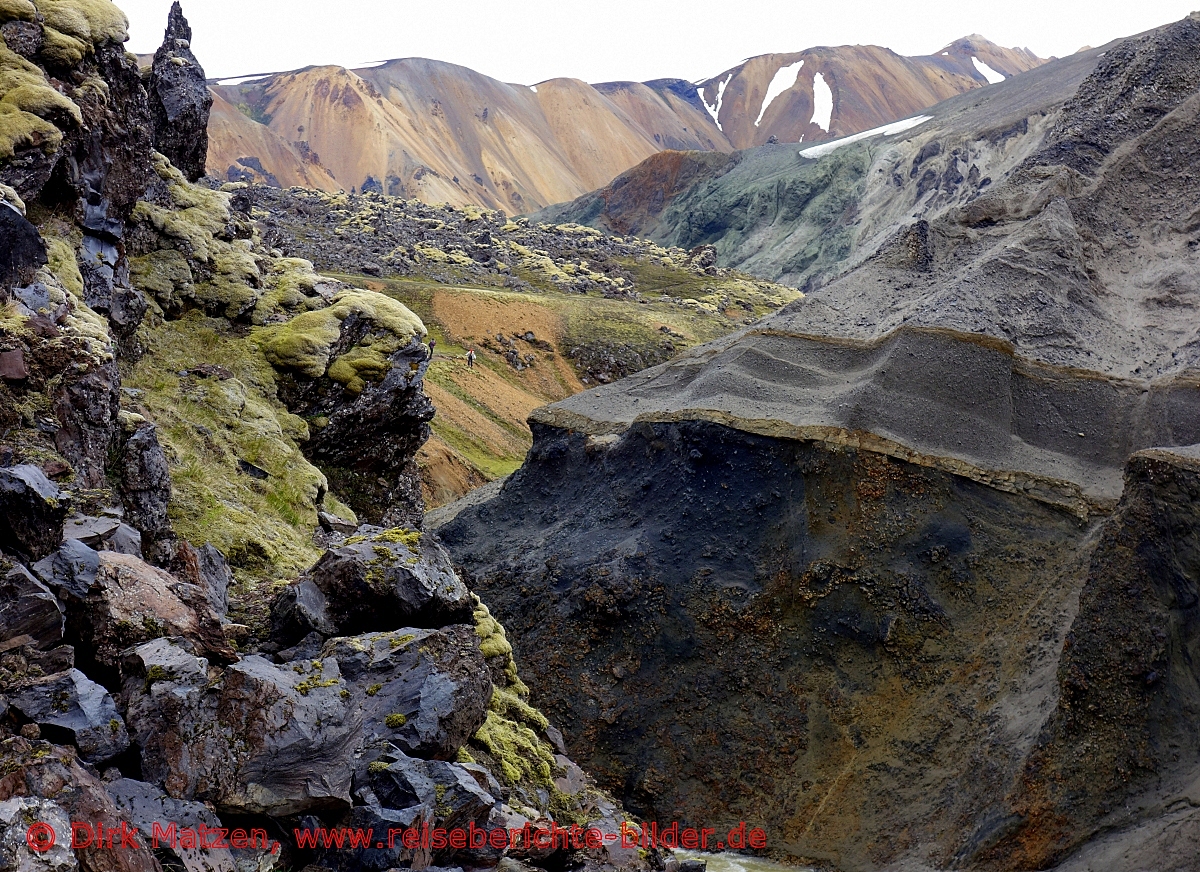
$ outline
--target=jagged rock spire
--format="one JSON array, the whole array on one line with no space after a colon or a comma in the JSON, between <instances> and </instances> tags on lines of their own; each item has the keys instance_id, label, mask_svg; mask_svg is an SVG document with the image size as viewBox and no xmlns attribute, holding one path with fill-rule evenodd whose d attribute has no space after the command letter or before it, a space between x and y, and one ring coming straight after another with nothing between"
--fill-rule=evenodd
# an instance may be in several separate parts
<instances>
[{"instance_id":1,"label":"jagged rock spire","mask_svg":"<svg viewBox=\"0 0 1200 872\"><path fill-rule=\"evenodd\" d=\"M193 182L204 174L208 147L207 127L213 98L207 87L204 70L191 50L192 31L179 2L174 2L170 12L163 45L156 52L148 85L151 108L153 114L157 149L163 154Z\"/></svg>"}]
</instances>

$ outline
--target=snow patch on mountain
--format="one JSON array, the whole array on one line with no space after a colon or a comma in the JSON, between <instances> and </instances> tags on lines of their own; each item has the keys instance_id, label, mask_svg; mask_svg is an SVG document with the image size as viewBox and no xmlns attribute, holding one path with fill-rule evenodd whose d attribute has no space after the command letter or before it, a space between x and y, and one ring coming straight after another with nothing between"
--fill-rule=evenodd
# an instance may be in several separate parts
<instances>
[{"instance_id":1,"label":"snow patch on mountain","mask_svg":"<svg viewBox=\"0 0 1200 872\"><path fill-rule=\"evenodd\" d=\"M977 71L987 80L989 84L996 84L1004 81L1006 77L1002 74L982 62L976 57L972 56L972 61Z\"/></svg>"},{"instance_id":2,"label":"snow patch on mountain","mask_svg":"<svg viewBox=\"0 0 1200 872\"><path fill-rule=\"evenodd\" d=\"M814 96L814 112L811 120L825 131L829 133L833 109L833 93L821 73L817 73L814 78L813 88Z\"/></svg>"},{"instance_id":3,"label":"snow patch on mountain","mask_svg":"<svg viewBox=\"0 0 1200 872\"><path fill-rule=\"evenodd\" d=\"M799 72L805 64L802 60L793 64L781 67L775 74L769 85L757 119L754 124L758 127L768 108L778 96L793 87L798 81Z\"/></svg>"},{"instance_id":4,"label":"snow patch on mountain","mask_svg":"<svg viewBox=\"0 0 1200 872\"><path fill-rule=\"evenodd\" d=\"M726 79L718 84L716 100L715 104L710 105L707 101L704 95L703 88L697 90L698 96L715 123L719 130L723 130L719 117L723 100L723 95L726 88L733 77L733 73L730 72Z\"/></svg>"},{"instance_id":5,"label":"snow patch on mountain","mask_svg":"<svg viewBox=\"0 0 1200 872\"><path fill-rule=\"evenodd\" d=\"M816 159L830 153L843 146L871 137L880 135L891 136L910 130L931 119L932 116L922 115L889 124L833 141L820 144L798 152L803 158Z\"/></svg>"}]
</instances>

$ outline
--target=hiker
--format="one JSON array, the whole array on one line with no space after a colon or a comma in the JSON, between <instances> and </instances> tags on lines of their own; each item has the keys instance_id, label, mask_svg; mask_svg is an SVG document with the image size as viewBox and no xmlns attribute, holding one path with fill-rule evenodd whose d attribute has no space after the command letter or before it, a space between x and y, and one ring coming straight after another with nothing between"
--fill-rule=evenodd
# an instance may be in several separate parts
<instances>
[{"instance_id":1,"label":"hiker","mask_svg":"<svg viewBox=\"0 0 1200 872\"><path fill-rule=\"evenodd\" d=\"M466 358L468 368L473 368L475 363L476 358L476 354L473 348L469 348Z\"/></svg>"},{"instance_id":2,"label":"hiker","mask_svg":"<svg viewBox=\"0 0 1200 872\"><path fill-rule=\"evenodd\" d=\"M436 339L430 338L428 345L429 351L428 356L428 360L432 361L434 355L436 343Z\"/></svg>"}]
</instances>

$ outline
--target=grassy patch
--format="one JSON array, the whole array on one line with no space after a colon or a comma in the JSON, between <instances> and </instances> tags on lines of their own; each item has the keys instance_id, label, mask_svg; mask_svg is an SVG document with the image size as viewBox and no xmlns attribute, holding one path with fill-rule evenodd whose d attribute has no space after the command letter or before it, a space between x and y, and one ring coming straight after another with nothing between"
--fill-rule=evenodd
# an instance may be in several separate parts
<instances>
[{"instance_id":1,"label":"grassy patch","mask_svg":"<svg viewBox=\"0 0 1200 872\"><path fill-rule=\"evenodd\" d=\"M325 476L305 459L296 443L308 433L305 421L289 413L275 398L275 370L247 337L233 330L227 321L192 312L182 319L143 329L145 346L155 349L123 373L125 386L134 390L134 404L159 425L159 435L171 463L173 496L169 514L177 532L195 543L211 542L229 556L239 580L253 588L291 577L308 568L320 555L311 542L318 502L327 488ZM182 374L205 362L228 368L235 376L225 381ZM270 477L261 481L241 472L239 460L266 470Z\"/></svg>"}]
</instances>

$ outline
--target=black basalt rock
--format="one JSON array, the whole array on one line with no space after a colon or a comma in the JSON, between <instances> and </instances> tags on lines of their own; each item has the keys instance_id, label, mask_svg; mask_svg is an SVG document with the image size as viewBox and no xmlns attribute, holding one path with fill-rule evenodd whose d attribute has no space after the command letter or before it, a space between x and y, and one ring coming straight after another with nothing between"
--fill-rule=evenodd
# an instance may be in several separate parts
<instances>
[{"instance_id":1,"label":"black basalt rock","mask_svg":"<svg viewBox=\"0 0 1200 872\"><path fill-rule=\"evenodd\" d=\"M32 281L36 271L48 261L45 246L36 228L31 224L14 208L0 200L0 289L23 285Z\"/></svg>"},{"instance_id":2,"label":"black basalt rock","mask_svg":"<svg viewBox=\"0 0 1200 872\"><path fill-rule=\"evenodd\" d=\"M190 49L192 32L179 3L175 1L171 10L163 44L156 52L148 84L149 97L157 148L192 182L204 175L208 148L207 126L213 99L206 83L204 70Z\"/></svg>"}]
</instances>

